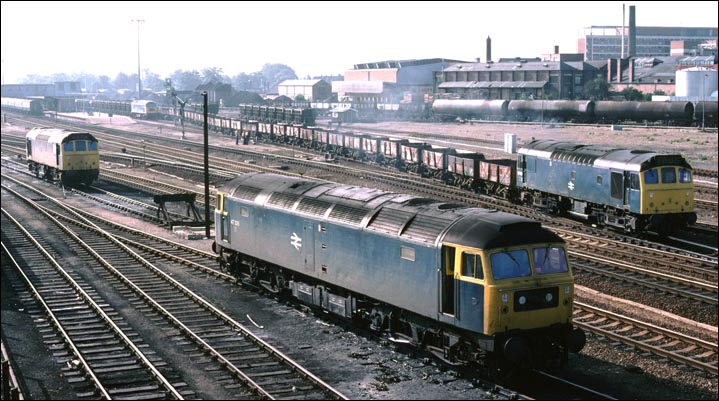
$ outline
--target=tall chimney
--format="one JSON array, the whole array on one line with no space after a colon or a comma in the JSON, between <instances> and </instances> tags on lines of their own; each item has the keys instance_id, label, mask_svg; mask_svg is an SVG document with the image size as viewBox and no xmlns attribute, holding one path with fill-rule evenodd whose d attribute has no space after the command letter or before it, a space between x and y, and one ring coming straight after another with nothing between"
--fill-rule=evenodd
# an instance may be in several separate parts
<instances>
[{"instance_id":1,"label":"tall chimney","mask_svg":"<svg viewBox=\"0 0 719 401\"><path fill-rule=\"evenodd\" d=\"M625 44L624 39L625 41L625 4L623 4L622 22L621 41L621 50L620 52L621 58L624 58Z\"/></svg>"},{"instance_id":2,"label":"tall chimney","mask_svg":"<svg viewBox=\"0 0 719 401\"><path fill-rule=\"evenodd\" d=\"M486 62L488 62L492 61L491 54L491 38L488 36L486 40Z\"/></svg>"},{"instance_id":3,"label":"tall chimney","mask_svg":"<svg viewBox=\"0 0 719 401\"><path fill-rule=\"evenodd\" d=\"M629 6L629 36L628 40L629 44L628 57L636 57L636 31L635 10L635 6Z\"/></svg>"},{"instance_id":4,"label":"tall chimney","mask_svg":"<svg viewBox=\"0 0 719 401\"><path fill-rule=\"evenodd\" d=\"M554 54L559 54L559 47L560 46L556 45L554 47Z\"/></svg>"}]
</instances>

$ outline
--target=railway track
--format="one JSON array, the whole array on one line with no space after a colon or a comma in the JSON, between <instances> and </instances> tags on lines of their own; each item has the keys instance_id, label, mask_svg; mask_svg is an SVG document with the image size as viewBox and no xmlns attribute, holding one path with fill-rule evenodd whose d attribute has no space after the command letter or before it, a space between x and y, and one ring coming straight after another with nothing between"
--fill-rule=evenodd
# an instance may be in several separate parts
<instances>
[{"instance_id":1,"label":"railway track","mask_svg":"<svg viewBox=\"0 0 719 401\"><path fill-rule=\"evenodd\" d=\"M632 251L629 251L630 255ZM137 159L137 156L134 157ZM192 170L191 168L190 170ZM653 245L652 244L652 246L653 246Z\"/></svg>"},{"instance_id":2,"label":"railway track","mask_svg":"<svg viewBox=\"0 0 719 401\"><path fill-rule=\"evenodd\" d=\"M97 282L113 282L117 291L138 299L132 302L143 315L159 314L164 320L159 330L174 336L183 336L184 352L195 352L198 365L217 364L216 370L229 373L226 379L216 378L215 381L228 380L237 384L222 384L225 389L234 388L228 394L245 397L250 396L273 399L290 395L297 398L313 399L320 398L344 399L342 395L278 350L255 335L245 327L172 278L165 272L147 260L162 255L155 249L129 248L116 239L115 235L96 227L88 221L72 213L71 208L54 201L50 201L66 211L45 212L72 223L81 232L79 243L89 252L98 254L105 270L98 273ZM3 190L21 196L5 186ZM32 200L26 199L27 204L33 204ZM209 370L207 365L202 370Z\"/></svg>"},{"instance_id":3,"label":"railway track","mask_svg":"<svg viewBox=\"0 0 719 401\"><path fill-rule=\"evenodd\" d=\"M579 302L574 302L575 310L573 323L596 335L649 352L657 356L710 373L716 376L718 372L717 351L717 342L710 342L643 322Z\"/></svg>"},{"instance_id":4,"label":"railway track","mask_svg":"<svg viewBox=\"0 0 719 401\"><path fill-rule=\"evenodd\" d=\"M96 394L106 399L121 395L140 398L155 399L165 398L182 399L190 393L181 394L180 388L185 386L174 372L169 377L160 371L162 360L142 349L146 346L129 327L117 318L117 312L111 308L93 291L84 290L90 285L81 278L62 267L64 263L53 256L54 251L49 244L43 244L43 236L18 222L9 212L3 209L2 248L34 298L41 312L35 318L45 320L55 329L55 340L47 340L57 356L72 369L64 373L71 381L78 384L77 393L79 398L85 398Z\"/></svg>"}]
</instances>

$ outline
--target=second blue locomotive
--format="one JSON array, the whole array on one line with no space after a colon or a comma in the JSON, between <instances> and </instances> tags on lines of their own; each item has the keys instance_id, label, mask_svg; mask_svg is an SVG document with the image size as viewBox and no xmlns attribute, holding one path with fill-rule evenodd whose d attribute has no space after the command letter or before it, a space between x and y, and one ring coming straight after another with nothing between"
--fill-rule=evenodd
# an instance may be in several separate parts
<instances>
[{"instance_id":1,"label":"second blue locomotive","mask_svg":"<svg viewBox=\"0 0 719 401\"><path fill-rule=\"evenodd\" d=\"M451 363L480 362L499 369L521 365L540 365L550 362L566 363L569 351L579 351L584 344L584 334L572 326L574 283L563 240L537 222L510 214L371 189L270 174L248 173L226 184L217 193L216 224L214 250L219 253L224 268L271 291L287 291L303 302L342 316L366 322L373 329L424 347Z\"/></svg>"}]
</instances>

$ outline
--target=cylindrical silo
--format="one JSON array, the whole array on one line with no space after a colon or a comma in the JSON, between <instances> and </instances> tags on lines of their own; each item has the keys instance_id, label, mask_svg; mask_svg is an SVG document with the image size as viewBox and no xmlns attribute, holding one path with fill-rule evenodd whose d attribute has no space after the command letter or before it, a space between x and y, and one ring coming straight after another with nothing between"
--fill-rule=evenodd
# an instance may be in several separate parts
<instances>
[{"instance_id":1,"label":"cylindrical silo","mask_svg":"<svg viewBox=\"0 0 719 401\"><path fill-rule=\"evenodd\" d=\"M676 80L675 95L679 97L695 97L695 98L710 97L711 93L717 90L717 70L704 69L698 68L687 68L676 72Z\"/></svg>"}]
</instances>

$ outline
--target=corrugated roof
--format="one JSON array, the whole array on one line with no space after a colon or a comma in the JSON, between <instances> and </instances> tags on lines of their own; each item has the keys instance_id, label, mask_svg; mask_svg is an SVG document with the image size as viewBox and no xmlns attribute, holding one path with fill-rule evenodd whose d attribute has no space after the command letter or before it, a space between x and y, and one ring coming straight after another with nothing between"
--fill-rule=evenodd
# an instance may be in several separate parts
<instances>
[{"instance_id":1,"label":"corrugated roof","mask_svg":"<svg viewBox=\"0 0 719 401\"><path fill-rule=\"evenodd\" d=\"M444 71L502 71L522 69L525 70L556 70L560 69L561 65L566 63L551 61L529 62L523 62L511 61L513 62L497 63L461 63L448 66Z\"/></svg>"},{"instance_id":2,"label":"corrugated roof","mask_svg":"<svg viewBox=\"0 0 719 401\"><path fill-rule=\"evenodd\" d=\"M324 80L318 79L314 80L287 80L282 82L277 86L313 86Z\"/></svg>"},{"instance_id":3,"label":"corrugated roof","mask_svg":"<svg viewBox=\"0 0 719 401\"><path fill-rule=\"evenodd\" d=\"M433 58L429 59L418 59L396 60L389 60L354 64L354 70L373 69L387 69L394 68L398 69L403 67L407 67L421 65L441 63L464 63L467 61L462 61L450 59L438 58Z\"/></svg>"},{"instance_id":4,"label":"corrugated roof","mask_svg":"<svg viewBox=\"0 0 719 401\"><path fill-rule=\"evenodd\" d=\"M542 88L546 85L548 81L461 81L457 82L445 82L439 85L440 89L455 88L471 89L474 88L480 89L495 88Z\"/></svg>"}]
</instances>

